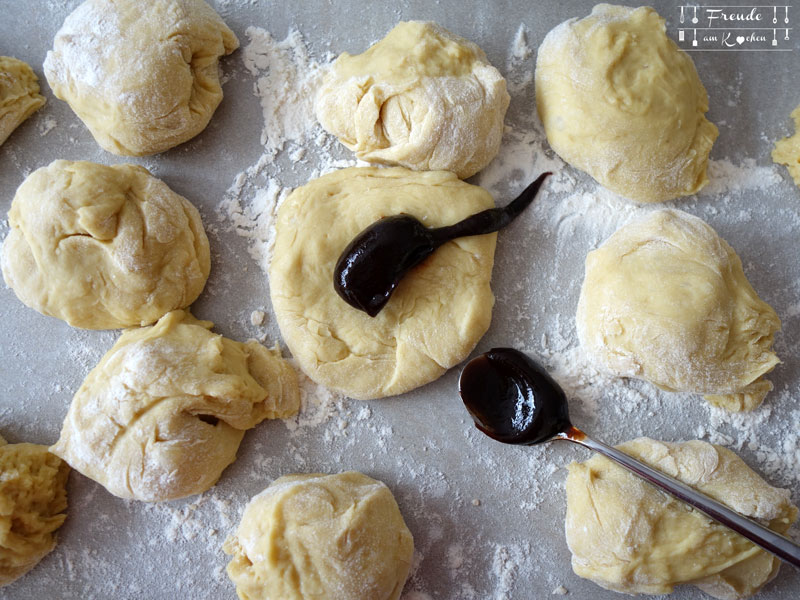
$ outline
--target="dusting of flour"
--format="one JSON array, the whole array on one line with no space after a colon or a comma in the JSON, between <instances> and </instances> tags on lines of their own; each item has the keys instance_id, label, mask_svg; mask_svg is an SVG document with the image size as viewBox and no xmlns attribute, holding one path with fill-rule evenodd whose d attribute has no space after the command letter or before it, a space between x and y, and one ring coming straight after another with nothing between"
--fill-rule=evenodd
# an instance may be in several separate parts
<instances>
[{"instance_id":1,"label":"dusting of flour","mask_svg":"<svg viewBox=\"0 0 800 600\"><path fill-rule=\"evenodd\" d=\"M356 165L357 161L346 156L336 141L319 126L314 115L313 102L320 80L331 61L330 57L317 61L311 58L303 36L297 29L291 29L284 40L276 40L266 29L250 27L245 31L249 41L242 53L244 65L255 80L253 92L259 98L263 121L261 141L263 152L257 161L236 176L217 210L220 221L248 241L248 252L263 272L267 273L274 241L276 216L279 206L294 187L335 169Z\"/></svg>"},{"instance_id":2,"label":"dusting of flour","mask_svg":"<svg viewBox=\"0 0 800 600\"><path fill-rule=\"evenodd\" d=\"M313 101L323 69L317 62L310 59L307 48L299 31L294 28L283 41L275 41L270 33L260 28L251 26L245 31L249 41L243 52L243 63L255 80L255 93L259 97L264 120L261 139L267 153L273 156L289 143L299 147L309 142L315 128L316 121L314 116Z\"/></svg>"}]
</instances>

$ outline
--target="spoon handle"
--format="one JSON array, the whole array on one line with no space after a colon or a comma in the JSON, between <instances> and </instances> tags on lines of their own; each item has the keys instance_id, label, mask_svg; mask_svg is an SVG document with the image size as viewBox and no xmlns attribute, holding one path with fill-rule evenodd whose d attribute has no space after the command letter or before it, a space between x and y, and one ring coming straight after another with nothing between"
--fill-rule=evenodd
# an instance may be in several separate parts
<instances>
[{"instance_id":1,"label":"spoon handle","mask_svg":"<svg viewBox=\"0 0 800 600\"><path fill-rule=\"evenodd\" d=\"M674 497L695 508L710 518L733 530L760 547L800 569L800 546L783 536L742 515L719 502L677 480L654 469L640 461L602 442L593 439L572 426L569 430L559 435L557 439L565 439L581 445L603 455Z\"/></svg>"},{"instance_id":2,"label":"spoon handle","mask_svg":"<svg viewBox=\"0 0 800 600\"><path fill-rule=\"evenodd\" d=\"M455 224L430 230L431 235L439 245L456 238L467 236L480 235L495 232L505 227L510 223L532 202L545 179L553 173L545 171L515 199L505 206L485 210L475 214Z\"/></svg>"}]
</instances>

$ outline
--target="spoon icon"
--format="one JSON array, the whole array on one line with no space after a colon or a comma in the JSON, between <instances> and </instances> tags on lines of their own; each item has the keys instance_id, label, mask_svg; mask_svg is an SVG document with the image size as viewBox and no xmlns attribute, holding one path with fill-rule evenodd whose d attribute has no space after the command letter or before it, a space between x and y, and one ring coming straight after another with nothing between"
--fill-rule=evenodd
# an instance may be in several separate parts
<instances>
[{"instance_id":1,"label":"spoon icon","mask_svg":"<svg viewBox=\"0 0 800 600\"><path fill-rule=\"evenodd\" d=\"M533 200L550 171L541 175L514 200L504 207L488 209L470 216L452 225L438 228L428 228L412 215L400 214L382 218L366 228L351 241L341 254L334 268L333 281L335 290L344 301L372 317L376 316L388 302L397 285L408 271L423 261L444 243L460 237L479 235L495 232L511 223Z\"/></svg>"},{"instance_id":2,"label":"spoon icon","mask_svg":"<svg viewBox=\"0 0 800 600\"><path fill-rule=\"evenodd\" d=\"M511 348L495 348L469 361L463 369L459 381L459 392L478 429L495 440L508 444L533 445L554 440L569 440L601 454L679 500L695 508L713 520L731 529L762 548L800 569L800 547L787 538L744 516L683 483L604 443L593 439L570 423L567 400L563 391L544 369L524 354Z\"/></svg>"}]
</instances>

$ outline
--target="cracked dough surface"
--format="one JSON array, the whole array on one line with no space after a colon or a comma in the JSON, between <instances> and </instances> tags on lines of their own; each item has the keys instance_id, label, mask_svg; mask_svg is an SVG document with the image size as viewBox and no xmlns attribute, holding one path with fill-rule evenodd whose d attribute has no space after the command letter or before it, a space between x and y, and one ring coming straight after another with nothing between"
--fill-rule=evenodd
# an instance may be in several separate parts
<instances>
[{"instance_id":1,"label":"cracked dough surface","mask_svg":"<svg viewBox=\"0 0 800 600\"><path fill-rule=\"evenodd\" d=\"M708 156L719 130L703 116L708 109L708 96L691 59L665 33L665 20L649 7L631 8L600 3L584 19L570 19L550 31L539 48L536 69L536 94L537 108L551 146L568 163L588 173L604 186L625 197L640 202L659 202L695 193L707 183L706 171Z\"/></svg>"},{"instance_id":2,"label":"cracked dough surface","mask_svg":"<svg viewBox=\"0 0 800 600\"><path fill-rule=\"evenodd\" d=\"M720 600L738 600L754 594L777 574L781 561L745 539L686 506L603 457L597 455L583 463L573 463L568 466L566 532L574 572L606 588L629 594L668 594L676 584L690 583ZM779 533L785 533L797 518L798 510L791 502L790 491L770 486L730 450L701 441L668 444L644 437L617 446L623 451L701 491L744 515L760 521Z\"/></svg>"},{"instance_id":3,"label":"cracked dough surface","mask_svg":"<svg viewBox=\"0 0 800 600\"><path fill-rule=\"evenodd\" d=\"M233 557L226 569L240 598L251 600L395 600L399 598L412 563L413 540L390 490L381 482L355 471L331 475L311 474L281 476L247 505L236 533L227 539L222 549Z\"/></svg>"},{"instance_id":4,"label":"cracked dough surface","mask_svg":"<svg viewBox=\"0 0 800 600\"><path fill-rule=\"evenodd\" d=\"M69 473L68 464L49 452L46 446L28 443L8 444L0 436L0 587L10 584L30 570L56 546L56 531L66 519L67 498L66 485Z\"/></svg>"},{"instance_id":5,"label":"cracked dough surface","mask_svg":"<svg viewBox=\"0 0 800 600\"><path fill-rule=\"evenodd\" d=\"M150 327L126 330L84 381L74 397L62 427L60 438L50 451L118 497L149 501L171 500L203 492L215 484L224 469L233 461L245 431L266 419L283 418L295 414L299 407L299 392L296 372L276 351L270 351L253 340L242 344L211 332L212 322L195 320L187 311L172 311Z\"/></svg>"},{"instance_id":6,"label":"cracked dough surface","mask_svg":"<svg viewBox=\"0 0 800 600\"><path fill-rule=\"evenodd\" d=\"M510 101L504 78L488 61L483 51L475 44L452 34L434 23L411 21L399 23L380 41L360 55L341 54L325 77L316 98L316 114L322 126L361 159L369 162L403 166L417 170L449 170L466 179L484 168L498 152L503 132L503 120Z\"/></svg>"},{"instance_id":7,"label":"cracked dough surface","mask_svg":"<svg viewBox=\"0 0 800 600\"><path fill-rule=\"evenodd\" d=\"M12 57L0 56L0 145L2 145L12 132L33 113L45 104L45 99L39 92L38 78L28 64Z\"/></svg>"},{"instance_id":8,"label":"cracked dough surface","mask_svg":"<svg viewBox=\"0 0 800 600\"><path fill-rule=\"evenodd\" d=\"M162 152L192 138L204 129L223 97L218 70L219 57L232 53L239 45L237 38L210 6L202 0L86 0L68 16L55 37L53 50L48 52L44 65L45 75L56 97L65 100L89 129L99 145L113 154L139 156Z\"/></svg>"},{"instance_id":9,"label":"cracked dough surface","mask_svg":"<svg viewBox=\"0 0 800 600\"><path fill-rule=\"evenodd\" d=\"M188 307L201 293L210 272L210 250L197 208L142 167L133 165L106 166L94 163L57 160L31 174L18 189L9 212L10 230L2 248L2 269L5 280L23 303L44 314L59 318L76 327L91 329L107 329L150 324L172 309Z\"/></svg>"},{"instance_id":10,"label":"cracked dough surface","mask_svg":"<svg viewBox=\"0 0 800 600\"><path fill-rule=\"evenodd\" d=\"M295 190L282 204L278 213L274 253L269 272L272 302L283 338L303 370L315 381L361 400L400 394L434 380L467 356L489 326L494 298L489 288L497 234L461 238L444 245L403 279L382 311L374 319L345 303L333 289L333 268L345 246L363 229L384 216L405 213L416 217L429 227L448 225L495 205L491 195L482 188L462 182L450 172L416 172L401 168L350 168L327 174Z\"/></svg>"},{"instance_id":11,"label":"cracked dough surface","mask_svg":"<svg viewBox=\"0 0 800 600\"><path fill-rule=\"evenodd\" d=\"M780 329L780 320L771 307L759 299L743 272L741 261L732 248L708 225L696 217L678 210L660 210L621 228L587 257L585 276L577 309L577 328L582 347L607 370L618 376L644 379L668 391L701 393L711 403L733 411L750 410L758 406L773 385L762 376L780 362L772 348L775 333Z\"/></svg>"}]
</instances>

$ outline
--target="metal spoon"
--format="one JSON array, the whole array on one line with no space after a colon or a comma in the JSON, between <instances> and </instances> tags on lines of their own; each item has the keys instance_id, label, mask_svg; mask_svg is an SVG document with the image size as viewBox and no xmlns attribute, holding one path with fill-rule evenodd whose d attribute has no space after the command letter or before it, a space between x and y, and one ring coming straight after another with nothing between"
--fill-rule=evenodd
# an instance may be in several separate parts
<instances>
[{"instance_id":1,"label":"metal spoon","mask_svg":"<svg viewBox=\"0 0 800 600\"><path fill-rule=\"evenodd\" d=\"M365 229L352 240L341 254L334 269L333 280L335 290L345 302L374 318L387 303L404 274L430 256L441 245L456 238L485 234L497 231L510 223L532 202L545 178L552 173L547 172L541 175L514 200L504 207L499 207L482 211L452 225L438 228L428 228L413 216L402 214L382 218Z\"/></svg>"},{"instance_id":2,"label":"metal spoon","mask_svg":"<svg viewBox=\"0 0 800 600\"><path fill-rule=\"evenodd\" d=\"M544 369L524 354L511 348L495 348L473 359L464 368L459 379L459 392L478 429L498 441L511 444L532 445L555 440L569 440L603 455L681 501L695 508L713 520L731 529L765 550L800 569L800 547L789 539L734 511L706 495L614 448L591 438L570 423L567 400L563 391Z\"/></svg>"}]
</instances>

